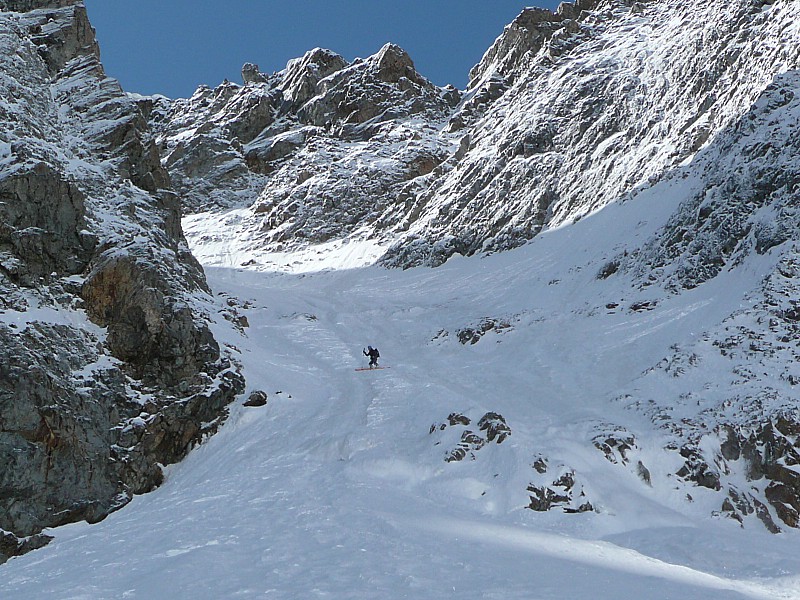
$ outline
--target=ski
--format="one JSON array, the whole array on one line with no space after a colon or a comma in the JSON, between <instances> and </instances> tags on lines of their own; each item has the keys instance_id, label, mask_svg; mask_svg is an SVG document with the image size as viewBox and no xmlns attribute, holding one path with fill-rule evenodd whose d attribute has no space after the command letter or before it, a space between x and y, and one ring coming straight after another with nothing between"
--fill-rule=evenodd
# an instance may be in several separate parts
<instances>
[{"instance_id":1,"label":"ski","mask_svg":"<svg viewBox=\"0 0 800 600\"><path fill-rule=\"evenodd\" d=\"M381 367L372 367L374 368L367 367L355 368L355 371L363 371L378 370L387 369L391 367L385 366Z\"/></svg>"}]
</instances>

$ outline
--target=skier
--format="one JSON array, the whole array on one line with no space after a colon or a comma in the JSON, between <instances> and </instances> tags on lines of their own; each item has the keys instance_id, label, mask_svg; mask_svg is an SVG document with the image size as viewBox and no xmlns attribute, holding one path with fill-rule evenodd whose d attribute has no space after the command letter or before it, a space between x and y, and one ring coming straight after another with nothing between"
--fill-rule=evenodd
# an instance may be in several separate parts
<instances>
[{"instance_id":1,"label":"skier","mask_svg":"<svg viewBox=\"0 0 800 600\"><path fill-rule=\"evenodd\" d=\"M368 345L367 349L363 349L363 354L370 358L369 367L370 369L378 367L378 359L380 356L379 350Z\"/></svg>"}]
</instances>

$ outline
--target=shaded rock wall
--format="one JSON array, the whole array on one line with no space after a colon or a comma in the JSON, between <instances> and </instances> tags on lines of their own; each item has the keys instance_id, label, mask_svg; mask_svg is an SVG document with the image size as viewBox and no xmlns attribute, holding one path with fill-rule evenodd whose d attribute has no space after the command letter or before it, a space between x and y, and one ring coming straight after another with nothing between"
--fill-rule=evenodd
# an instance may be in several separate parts
<instances>
[{"instance_id":1,"label":"shaded rock wall","mask_svg":"<svg viewBox=\"0 0 800 600\"><path fill-rule=\"evenodd\" d=\"M0 561L48 542L41 530L78 520L94 522L126 504L133 495L154 489L163 479L160 465L177 461L224 420L226 406L243 387L241 376L211 334L206 314L210 301L202 269L190 254L180 226L180 200L172 191L146 118L148 106L131 99L103 71L94 34L81 2L4 2L0 14L0 200L0 456Z\"/></svg>"}]
</instances>

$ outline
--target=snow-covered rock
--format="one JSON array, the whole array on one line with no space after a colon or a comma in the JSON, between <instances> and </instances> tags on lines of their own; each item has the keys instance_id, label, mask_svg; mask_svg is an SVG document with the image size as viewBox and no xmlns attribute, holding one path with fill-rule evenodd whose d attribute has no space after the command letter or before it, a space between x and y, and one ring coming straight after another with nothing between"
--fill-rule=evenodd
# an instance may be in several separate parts
<instances>
[{"instance_id":1,"label":"snow-covered rock","mask_svg":"<svg viewBox=\"0 0 800 600\"><path fill-rule=\"evenodd\" d=\"M580 13L568 7L548 17L545 11L527 10L497 40L473 73L471 94L486 99L478 111L468 98L456 118L473 125L461 132L470 137L460 159L447 163L450 168L416 196L401 225L409 231L389 250L387 265L439 264L454 253L469 254L508 248L523 243L543 230L574 221L608 204L626 198L689 161L726 130L747 119L752 106L777 76L800 66L797 25L800 7L790 0L767 3L738 0L733 2L681 1L638 2L607 0L579 3ZM493 85L503 93L486 94Z\"/></svg>"},{"instance_id":2,"label":"snow-covered rock","mask_svg":"<svg viewBox=\"0 0 800 600\"><path fill-rule=\"evenodd\" d=\"M418 180L429 176L456 148L454 139L438 134L461 97L454 88L439 89L417 73L409 55L397 45L386 44L376 55L350 63L330 50L316 49L289 63L284 71L267 76L256 72L252 65L245 65L244 87L227 82L214 89L202 86L189 100L154 99L153 121L164 156L164 163L198 226L210 219L219 223L219 213L231 210L217 229L218 240L240 246L250 260L259 260L255 255L277 249L351 238L376 237L397 220L398 210L414 195Z\"/></svg>"},{"instance_id":3,"label":"snow-covered rock","mask_svg":"<svg viewBox=\"0 0 800 600\"><path fill-rule=\"evenodd\" d=\"M272 251L323 243L368 240L387 251L382 263L390 266L437 265L456 253L465 255L518 247L545 229L566 224L656 183L744 119L755 102L776 77L798 67L797 4L788 1L758 2L584 0L562 4L556 12L527 8L505 30L470 74L470 88L461 96L456 90L436 89L417 73L405 51L390 44L371 57L348 64L341 56L316 48L274 75L247 75L244 87L227 82L215 89L203 87L189 100L158 99L154 120L167 167L193 215L190 230L207 230L203 222L218 221L218 238L204 240L203 245L224 243L244 261L266 262Z\"/></svg>"},{"instance_id":4,"label":"snow-covered rock","mask_svg":"<svg viewBox=\"0 0 800 600\"><path fill-rule=\"evenodd\" d=\"M83 519L94 522L127 503L134 494L150 490L164 478L159 465L177 461L206 433L212 431L240 385L240 377L210 332L210 298L202 270L189 251L181 230L180 209L140 105L104 74L93 32L82 2L7 1L0 13L0 341L3 351L0 361L0 478L4 490L0 501L0 527L3 537L0 559L42 545L41 529Z\"/></svg>"}]
</instances>

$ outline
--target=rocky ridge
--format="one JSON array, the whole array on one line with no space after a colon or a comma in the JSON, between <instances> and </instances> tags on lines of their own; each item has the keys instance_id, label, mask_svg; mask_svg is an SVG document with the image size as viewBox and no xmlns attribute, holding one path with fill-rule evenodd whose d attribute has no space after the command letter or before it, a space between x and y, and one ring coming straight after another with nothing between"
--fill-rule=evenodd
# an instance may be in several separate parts
<instances>
[{"instance_id":1,"label":"rocky ridge","mask_svg":"<svg viewBox=\"0 0 800 600\"><path fill-rule=\"evenodd\" d=\"M439 264L452 255L505 249L521 244L544 229L571 222L654 183L693 156L744 115L777 75L798 66L797 44L787 42L796 32L797 6L789 2L755 3L748 1L721 4L710 2L639 2L605 1L563 5L557 14L546 15L546 11L525 11L503 34L473 73L473 97L480 98L478 110L469 99L454 116L456 127L466 122L465 153L415 199L415 208L402 218L400 228L407 231L388 253L385 262L390 265Z\"/></svg>"},{"instance_id":2,"label":"rocky ridge","mask_svg":"<svg viewBox=\"0 0 800 600\"><path fill-rule=\"evenodd\" d=\"M47 543L42 529L84 519L93 523L162 482L161 465L177 461L204 436L214 431L243 382L226 350L219 347L209 328L212 301L202 270L190 252L181 231L179 198L171 189L143 109L103 72L95 37L82 2L6 0L0 4L0 211L0 337L4 351L0 371L0 560Z\"/></svg>"},{"instance_id":3,"label":"rocky ridge","mask_svg":"<svg viewBox=\"0 0 800 600\"><path fill-rule=\"evenodd\" d=\"M393 221L389 215L408 197L416 181L427 176L453 152L453 141L437 133L461 98L455 88L438 88L418 74L409 55L396 45L386 44L376 55L350 63L330 50L316 49L289 63L284 71L270 75L261 74L256 65L248 64L243 67L244 86L226 82L216 88L202 87L188 100L155 99L151 118L164 158L164 163L194 216L186 224L224 219L217 241L227 240L253 255L260 252L375 234Z\"/></svg>"},{"instance_id":4,"label":"rocky ridge","mask_svg":"<svg viewBox=\"0 0 800 600\"><path fill-rule=\"evenodd\" d=\"M547 228L570 222L646 187L687 161L745 114L774 77L798 65L796 46L786 42L795 35L796 9L791 2L637 2L629 0L584 0L562 4L556 12L527 8L506 29L470 74L470 87L463 95L453 89L438 89L423 80L404 51L392 45L352 65L331 51L315 49L274 75L262 75L254 65L244 65L244 87L227 82L213 90L204 86L189 100L158 99L155 123L168 170L190 201L189 237L210 218L218 220L222 208L225 233L210 242L225 242L257 264L273 250L368 239L383 249L386 266L438 265L452 255L508 249L520 245Z\"/></svg>"}]
</instances>

